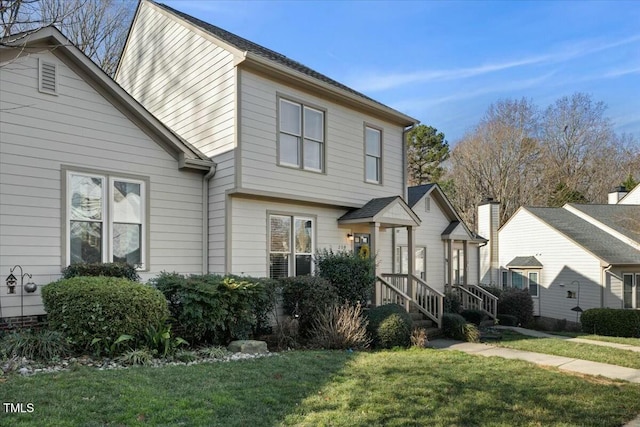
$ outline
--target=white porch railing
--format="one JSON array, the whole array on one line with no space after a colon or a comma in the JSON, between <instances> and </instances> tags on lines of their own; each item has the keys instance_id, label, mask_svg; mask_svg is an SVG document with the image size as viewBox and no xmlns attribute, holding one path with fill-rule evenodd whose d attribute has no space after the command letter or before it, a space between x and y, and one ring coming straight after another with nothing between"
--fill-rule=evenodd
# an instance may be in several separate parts
<instances>
[{"instance_id":1,"label":"white porch railing","mask_svg":"<svg viewBox=\"0 0 640 427\"><path fill-rule=\"evenodd\" d=\"M437 327L441 329L444 303L444 293L431 288L427 283L414 275L400 274L383 274L377 278L382 287L380 304L395 303L401 304L409 311L411 302L417 307L419 311L436 323ZM411 277L414 286L409 286L409 277Z\"/></svg>"},{"instance_id":2,"label":"white porch railing","mask_svg":"<svg viewBox=\"0 0 640 427\"><path fill-rule=\"evenodd\" d=\"M455 285L453 288L461 299L462 305L464 309L468 309L481 310L494 319L497 319L497 304L498 298L489 292L477 285Z\"/></svg>"}]
</instances>

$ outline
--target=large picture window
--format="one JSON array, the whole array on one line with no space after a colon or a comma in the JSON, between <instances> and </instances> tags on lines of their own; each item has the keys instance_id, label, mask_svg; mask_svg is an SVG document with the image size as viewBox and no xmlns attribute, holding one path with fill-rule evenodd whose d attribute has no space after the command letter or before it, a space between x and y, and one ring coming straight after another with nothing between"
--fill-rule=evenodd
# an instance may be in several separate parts
<instances>
[{"instance_id":1,"label":"large picture window","mask_svg":"<svg viewBox=\"0 0 640 427\"><path fill-rule=\"evenodd\" d=\"M144 268L145 200L145 182L103 175L69 172L67 177L68 185L67 195L68 219L67 262L70 264L82 262L90 263L103 262L124 262Z\"/></svg>"},{"instance_id":2,"label":"large picture window","mask_svg":"<svg viewBox=\"0 0 640 427\"><path fill-rule=\"evenodd\" d=\"M312 218L282 215L269 215L269 246L270 250L269 257L269 269L271 278L279 278L291 276L310 275L314 269L312 260L314 244L313 239L313 226L314 222Z\"/></svg>"},{"instance_id":3,"label":"large picture window","mask_svg":"<svg viewBox=\"0 0 640 427\"><path fill-rule=\"evenodd\" d=\"M382 131L365 125L365 181L373 183L381 183L382 179Z\"/></svg>"},{"instance_id":4,"label":"large picture window","mask_svg":"<svg viewBox=\"0 0 640 427\"><path fill-rule=\"evenodd\" d=\"M279 104L279 164L319 172L324 170L324 112L314 108L284 99L280 99Z\"/></svg>"},{"instance_id":5,"label":"large picture window","mask_svg":"<svg viewBox=\"0 0 640 427\"><path fill-rule=\"evenodd\" d=\"M426 252L426 247L422 246L416 246L415 248L414 267L416 275L423 280L426 280L426 263L427 259ZM395 257L396 268L395 272L401 274L408 274L408 246L397 246Z\"/></svg>"}]
</instances>

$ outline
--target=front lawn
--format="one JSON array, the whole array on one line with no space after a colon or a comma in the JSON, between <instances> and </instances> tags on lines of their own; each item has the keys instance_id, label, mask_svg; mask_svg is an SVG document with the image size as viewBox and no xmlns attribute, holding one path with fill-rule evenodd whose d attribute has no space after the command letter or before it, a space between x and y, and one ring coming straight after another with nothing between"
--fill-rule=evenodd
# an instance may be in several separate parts
<instances>
[{"instance_id":1,"label":"front lawn","mask_svg":"<svg viewBox=\"0 0 640 427\"><path fill-rule=\"evenodd\" d=\"M640 338L622 337L615 337L599 335L595 335L582 332L552 332L552 334L575 338L587 339L592 340L608 342L630 345L640 347Z\"/></svg>"},{"instance_id":2,"label":"front lawn","mask_svg":"<svg viewBox=\"0 0 640 427\"><path fill-rule=\"evenodd\" d=\"M566 374L553 369L544 369L522 361L479 357L456 352L414 349L368 353L330 352L292 352L273 357L235 362L105 371L83 368L76 371L27 377L11 376L0 386L0 401L33 403L34 412L21 414L0 413L0 426L46 426L159 425L218 426L331 425L342 426L401 425L582 425L620 425L634 418L640 411L640 385Z\"/></svg>"},{"instance_id":3,"label":"front lawn","mask_svg":"<svg viewBox=\"0 0 640 427\"><path fill-rule=\"evenodd\" d=\"M522 335L510 330L502 330L502 340L491 344L499 346L511 348L519 350L530 351L567 357L592 361L610 364L637 369L640 369L640 353L615 348L569 341L557 338L539 338Z\"/></svg>"}]
</instances>

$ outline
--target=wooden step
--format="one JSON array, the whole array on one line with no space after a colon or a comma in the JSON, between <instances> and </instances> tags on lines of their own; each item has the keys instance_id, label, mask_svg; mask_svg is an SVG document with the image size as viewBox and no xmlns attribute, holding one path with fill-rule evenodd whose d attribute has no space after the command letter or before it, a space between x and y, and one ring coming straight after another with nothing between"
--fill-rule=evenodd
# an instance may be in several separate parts
<instances>
[{"instance_id":1,"label":"wooden step","mask_svg":"<svg viewBox=\"0 0 640 427\"><path fill-rule=\"evenodd\" d=\"M423 319L421 320L414 320L413 323L413 327L414 329L421 328L428 329L433 327L434 326L432 320Z\"/></svg>"},{"instance_id":2,"label":"wooden step","mask_svg":"<svg viewBox=\"0 0 640 427\"><path fill-rule=\"evenodd\" d=\"M417 321L425 319L423 313L419 312L410 312L409 314L411 318L414 322Z\"/></svg>"}]
</instances>

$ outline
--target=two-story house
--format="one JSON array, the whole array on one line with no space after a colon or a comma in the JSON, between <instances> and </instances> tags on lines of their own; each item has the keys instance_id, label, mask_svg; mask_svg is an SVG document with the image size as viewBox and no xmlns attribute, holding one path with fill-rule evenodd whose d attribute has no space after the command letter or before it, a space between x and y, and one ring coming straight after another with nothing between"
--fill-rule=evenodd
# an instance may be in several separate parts
<instances>
[{"instance_id":1,"label":"two-story house","mask_svg":"<svg viewBox=\"0 0 640 427\"><path fill-rule=\"evenodd\" d=\"M60 268L75 262L127 261L138 264L144 280L163 270L184 273L228 273L276 278L314 273L313 255L322 247L375 253L377 269L376 304L392 301L417 305L420 312L440 323L445 285L456 285L481 307L485 298L478 285L478 248L485 241L469 231L437 185L406 188L405 136L418 121L280 54L153 1L143 0L139 5L113 82L55 30L29 42L37 51L23 50L19 62L7 56L14 66L3 69L2 103L11 113L2 115L1 219L0 268L5 272L20 263L43 285L59 277ZM6 287L0 291L0 317L13 316L25 300L28 314L42 314L38 295L9 294Z\"/></svg>"}]
</instances>

